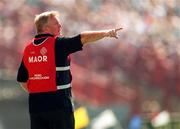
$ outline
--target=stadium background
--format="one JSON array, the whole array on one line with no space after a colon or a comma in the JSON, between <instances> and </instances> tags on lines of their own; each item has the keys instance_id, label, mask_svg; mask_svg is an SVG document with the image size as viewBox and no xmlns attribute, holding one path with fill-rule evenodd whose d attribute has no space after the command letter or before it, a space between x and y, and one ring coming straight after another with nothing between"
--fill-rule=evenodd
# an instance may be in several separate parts
<instances>
[{"instance_id":1,"label":"stadium background","mask_svg":"<svg viewBox=\"0 0 180 129\"><path fill-rule=\"evenodd\" d=\"M26 41L32 38L35 33L33 22L34 15L49 10L56 10L60 12L60 19L62 26L62 34L66 36L72 36L86 30L91 30L108 29L118 27L123 27L123 30L118 34L120 39L104 39L93 45L85 46L83 51L74 54L72 58L73 62L72 66L73 74L73 91L75 100L76 113L76 117L79 121L77 129L163 129L180 129L180 105L179 101L180 95L180 23L180 0L12 0L0 0L0 93L0 129L29 129L29 119L27 105L27 95L19 86L16 81L16 77L17 69L22 57L22 52Z\"/></svg>"}]
</instances>

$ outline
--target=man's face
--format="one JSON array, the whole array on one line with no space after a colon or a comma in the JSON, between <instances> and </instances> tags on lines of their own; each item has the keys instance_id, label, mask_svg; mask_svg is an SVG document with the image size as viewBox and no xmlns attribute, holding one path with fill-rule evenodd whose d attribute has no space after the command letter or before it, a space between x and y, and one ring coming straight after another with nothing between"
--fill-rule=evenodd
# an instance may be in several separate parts
<instances>
[{"instance_id":1,"label":"man's face","mask_svg":"<svg viewBox=\"0 0 180 129\"><path fill-rule=\"evenodd\" d=\"M59 22L57 17L51 17L48 19L47 28L49 33L55 36L58 36L60 34L61 26Z\"/></svg>"}]
</instances>

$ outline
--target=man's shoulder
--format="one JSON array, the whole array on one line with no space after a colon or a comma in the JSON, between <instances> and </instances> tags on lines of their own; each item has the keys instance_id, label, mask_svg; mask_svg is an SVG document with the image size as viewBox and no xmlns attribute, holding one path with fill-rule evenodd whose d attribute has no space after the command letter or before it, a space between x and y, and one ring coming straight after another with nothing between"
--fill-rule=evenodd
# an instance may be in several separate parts
<instances>
[{"instance_id":1,"label":"man's shoulder","mask_svg":"<svg viewBox=\"0 0 180 129\"><path fill-rule=\"evenodd\" d=\"M68 38L65 37L56 37L56 42L63 42Z\"/></svg>"}]
</instances>

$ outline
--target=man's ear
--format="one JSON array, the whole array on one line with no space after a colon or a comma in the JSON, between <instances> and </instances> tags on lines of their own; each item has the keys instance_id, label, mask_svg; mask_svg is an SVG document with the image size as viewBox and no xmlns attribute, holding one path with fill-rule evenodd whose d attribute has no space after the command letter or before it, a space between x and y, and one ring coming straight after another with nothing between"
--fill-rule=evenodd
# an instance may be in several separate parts
<instances>
[{"instance_id":1,"label":"man's ear","mask_svg":"<svg viewBox=\"0 0 180 129\"><path fill-rule=\"evenodd\" d=\"M49 29L48 25L44 25L42 29L43 32L48 32L49 30Z\"/></svg>"}]
</instances>

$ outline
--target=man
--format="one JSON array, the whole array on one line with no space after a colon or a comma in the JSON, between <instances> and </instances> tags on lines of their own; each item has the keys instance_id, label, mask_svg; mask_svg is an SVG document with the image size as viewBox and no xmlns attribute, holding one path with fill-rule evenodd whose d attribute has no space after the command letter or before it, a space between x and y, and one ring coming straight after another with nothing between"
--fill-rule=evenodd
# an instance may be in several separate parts
<instances>
[{"instance_id":1,"label":"man","mask_svg":"<svg viewBox=\"0 0 180 129\"><path fill-rule=\"evenodd\" d=\"M47 11L49 12L44 12L36 16L34 21L36 26L37 34L31 41L29 41L24 51L23 58L18 71L17 80L25 91L29 93L29 108L31 124L31 129L74 129L74 120L71 91L71 81L72 79L70 69L70 60L69 55L74 52L82 50L83 45L99 40L105 37L111 37L118 38L117 33L121 28L109 30L95 31L91 31L83 32L76 36L69 38L64 38L58 37L61 30L61 26L58 20L58 12L54 11Z\"/></svg>"}]
</instances>

